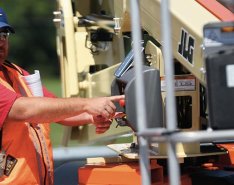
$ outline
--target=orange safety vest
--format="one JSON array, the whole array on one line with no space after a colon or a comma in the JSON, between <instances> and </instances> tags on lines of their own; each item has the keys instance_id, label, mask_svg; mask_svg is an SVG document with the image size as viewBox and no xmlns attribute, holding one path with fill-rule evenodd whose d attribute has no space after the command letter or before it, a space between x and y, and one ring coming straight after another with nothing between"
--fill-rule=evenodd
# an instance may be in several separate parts
<instances>
[{"instance_id":1,"label":"orange safety vest","mask_svg":"<svg viewBox=\"0 0 234 185\"><path fill-rule=\"evenodd\" d=\"M3 175L0 179L0 184L3 185L52 185L53 183L53 163L52 148L49 136L49 131L50 131L48 123L33 125L27 122L18 123L10 122L4 122L2 130L3 131L2 138L2 149L5 150L6 154L12 156L17 159L17 163L9 175L10 176ZM32 96L30 90L22 79L22 71L19 67L14 64L8 65L2 64L7 70L8 76L13 83L11 87L7 81L0 77L0 83L11 90L15 92L19 93L24 96Z\"/></svg>"}]
</instances>

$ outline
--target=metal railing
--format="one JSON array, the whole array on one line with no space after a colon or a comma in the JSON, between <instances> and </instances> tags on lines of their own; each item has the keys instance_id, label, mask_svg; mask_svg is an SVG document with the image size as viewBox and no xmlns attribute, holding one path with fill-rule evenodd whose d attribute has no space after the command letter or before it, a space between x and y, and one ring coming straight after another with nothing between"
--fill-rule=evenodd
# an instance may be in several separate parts
<instances>
[{"instance_id":1,"label":"metal railing","mask_svg":"<svg viewBox=\"0 0 234 185\"><path fill-rule=\"evenodd\" d=\"M167 127L165 128L151 129L146 127L146 120L147 122L146 114L144 90L142 87L144 87L143 77L142 73L143 57L140 51L142 38L141 38L140 15L139 0L131 0L131 19L133 42L134 59L135 63L136 86L137 118L139 145L139 153L140 167L143 185L150 185L151 183L150 179L149 162L148 141L159 142L166 142L167 146L169 181L170 185L180 185L180 171L179 164L176 153L176 144L181 142L184 143L199 141L213 141L216 139L234 139L234 130L214 131L210 128L204 131L182 132L178 132L177 127L177 121L175 101L174 80L174 67L172 57L171 30L169 7L169 0L161 0L161 14L162 30L163 52L165 65L166 87L167 94L166 109L166 113Z\"/></svg>"}]
</instances>

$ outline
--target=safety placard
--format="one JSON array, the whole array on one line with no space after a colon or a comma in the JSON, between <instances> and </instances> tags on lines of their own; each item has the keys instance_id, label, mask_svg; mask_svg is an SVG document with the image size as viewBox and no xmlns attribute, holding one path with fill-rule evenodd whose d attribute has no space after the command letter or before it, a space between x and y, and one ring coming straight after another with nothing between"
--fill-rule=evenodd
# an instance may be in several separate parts
<instances>
[{"instance_id":1,"label":"safety placard","mask_svg":"<svg viewBox=\"0 0 234 185\"><path fill-rule=\"evenodd\" d=\"M182 75L184 76L175 76L174 85L175 91L192 91L196 90L196 81L195 77L191 75L186 76ZM161 77L161 91L166 91L166 82L165 77Z\"/></svg>"}]
</instances>

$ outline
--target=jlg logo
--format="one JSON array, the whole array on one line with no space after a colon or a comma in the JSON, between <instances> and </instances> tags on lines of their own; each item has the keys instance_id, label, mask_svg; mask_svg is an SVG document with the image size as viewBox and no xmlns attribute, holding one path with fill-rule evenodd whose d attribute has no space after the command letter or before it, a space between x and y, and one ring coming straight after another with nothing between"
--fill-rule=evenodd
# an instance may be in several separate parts
<instances>
[{"instance_id":1,"label":"jlg logo","mask_svg":"<svg viewBox=\"0 0 234 185\"><path fill-rule=\"evenodd\" d=\"M189 63L193 64L193 54L194 50L195 42L194 38L190 35L189 36L188 32L183 29L181 31L181 38L180 42L178 46L178 52L182 55L184 59L188 61Z\"/></svg>"}]
</instances>

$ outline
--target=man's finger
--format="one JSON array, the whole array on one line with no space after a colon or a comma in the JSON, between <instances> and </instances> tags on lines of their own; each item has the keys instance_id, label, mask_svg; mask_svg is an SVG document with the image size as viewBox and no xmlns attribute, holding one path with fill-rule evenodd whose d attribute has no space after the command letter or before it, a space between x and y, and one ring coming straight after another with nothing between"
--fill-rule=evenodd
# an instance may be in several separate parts
<instances>
[{"instance_id":1,"label":"man's finger","mask_svg":"<svg viewBox=\"0 0 234 185\"><path fill-rule=\"evenodd\" d=\"M113 108L109 105L108 104L105 108L105 109L109 114L113 116L114 114L115 113Z\"/></svg>"},{"instance_id":2,"label":"man's finger","mask_svg":"<svg viewBox=\"0 0 234 185\"><path fill-rule=\"evenodd\" d=\"M113 96L109 97L110 100L116 102L120 100L125 98L125 95L115 95L117 96Z\"/></svg>"},{"instance_id":3,"label":"man's finger","mask_svg":"<svg viewBox=\"0 0 234 185\"><path fill-rule=\"evenodd\" d=\"M110 124L112 123L106 122L104 123L100 123L96 124L97 129L98 128L101 128L110 127Z\"/></svg>"},{"instance_id":4,"label":"man's finger","mask_svg":"<svg viewBox=\"0 0 234 185\"><path fill-rule=\"evenodd\" d=\"M101 134L105 132L110 128L108 127L104 128L96 127L96 132L97 134Z\"/></svg>"},{"instance_id":5,"label":"man's finger","mask_svg":"<svg viewBox=\"0 0 234 185\"><path fill-rule=\"evenodd\" d=\"M116 112L113 118L122 118L126 116L126 113L122 112Z\"/></svg>"}]
</instances>

